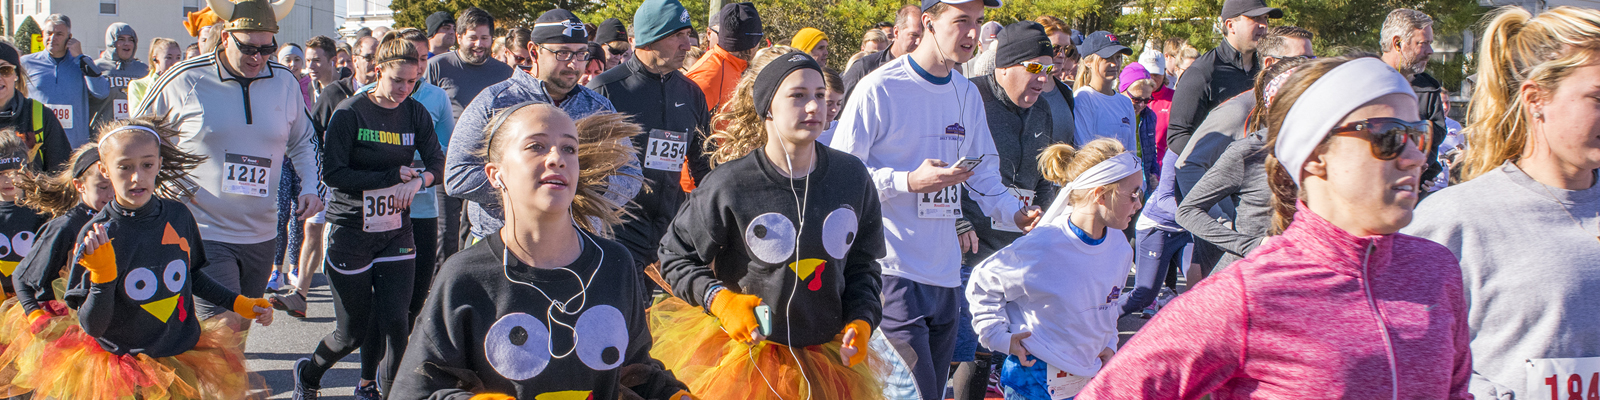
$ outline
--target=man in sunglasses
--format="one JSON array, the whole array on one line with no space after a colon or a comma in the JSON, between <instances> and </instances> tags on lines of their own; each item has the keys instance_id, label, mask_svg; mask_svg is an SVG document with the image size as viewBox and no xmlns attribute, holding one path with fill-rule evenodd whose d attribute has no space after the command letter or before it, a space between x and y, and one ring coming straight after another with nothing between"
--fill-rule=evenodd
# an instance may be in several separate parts
<instances>
[{"instance_id":1,"label":"man in sunglasses","mask_svg":"<svg viewBox=\"0 0 1600 400\"><path fill-rule=\"evenodd\" d=\"M177 125L182 136L175 141L183 150L207 158L192 174L196 186L194 198L187 203L200 226L208 262L202 271L227 288L257 299L263 295L274 261L279 181L285 164L291 161L301 182L292 208L297 221L317 214L324 206L318 194L321 174L315 129L306 113L300 83L286 67L268 61L279 48L274 36L280 30L277 21L285 19L293 8L292 1L247 0L236 3L225 0L209 0L212 9L225 19L219 51L192 59L173 67L157 80L134 111L133 116L162 115ZM202 319L219 318L236 329L249 329L250 322L224 307L196 300L196 312Z\"/></svg>"},{"instance_id":2,"label":"man in sunglasses","mask_svg":"<svg viewBox=\"0 0 1600 400\"><path fill-rule=\"evenodd\" d=\"M598 32L594 40L600 44L606 50L607 56L604 60L604 69L609 70L627 60L632 50L627 29L623 25L621 21L615 18L608 18L597 27Z\"/></svg>"},{"instance_id":3,"label":"man in sunglasses","mask_svg":"<svg viewBox=\"0 0 1600 400\"><path fill-rule=\"evenodd\" d=\"M1388 14L1381 31L1380 46L1383 52L1380 57L1385 63L1397 69L1410 83L1418 98L1420 117L1432 125L1432 143L1442 142L1447 132L1446 124L1447 114L1441 82L1425 71L1433 50L1432 45L1434 37L1432 18L1421 11L1401 8ZM1438 162L1438 148L1430 148L1427 153L1428 164L1421 177L1425 183L1422 190L1429 193L1446 185L1438 180L1448 180L1447 166Z\"/></svg>"},{"instance_id":4,"label":"man in sunglasses","mask_svg":"<svg viewBox=\"0 0 1600 400\"><path fill-rule=\"evenodd\" d=\"M712 32L716 32L716 41L696 65L685 75L695 82L705 95L707 104L714 110L730 99L741 76L747 67L748 62L754 55L763 38L762 21L754 5L748 2L726 4L719 12L716 19L718 24L712 28Z\"/></svg>"},{"instance_id":5,"label":"man in sunglasses","mask_svg":"<svg viewBox=\"0 0 1600 400\"><path fill-rule=\"evenodd\" d=\"M90 101L108 97L110 91L109 84L91 58L83 54L81 43L71 36L71 19L61 14L52 14L43 21L43 37L47 51L31 53L21 57L21 71L27 73L27 92L33 98L42 102L55 114L73 147L88 141L92 131Z\"/></svg>"}]
</instances>

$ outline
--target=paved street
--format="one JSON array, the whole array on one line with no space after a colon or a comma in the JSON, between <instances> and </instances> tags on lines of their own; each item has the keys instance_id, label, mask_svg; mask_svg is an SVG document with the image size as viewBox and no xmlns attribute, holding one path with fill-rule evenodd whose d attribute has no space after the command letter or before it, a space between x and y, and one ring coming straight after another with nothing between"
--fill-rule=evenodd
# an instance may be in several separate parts
<instances>
[{"instance_id":1,"label":"paved street","mask_svg":"<svg viewBox=\"0 0 1600 400\"><path fill-rule=\"evenodd\" d=\"M309 308L306 319L297 319L279 311L275 313L273 326L264 327L257 326L251 333L247 346L248 368L264 377L271 390L271 399L288 399L293 386L292 375L293 364L298 358L305 357L312 351L321 338L334 329L335 321L332 298L324 275L318 275L308 300ZM350 399L359 376L359 351L347 357L324 376L322 394L325 399Z\"/></svg>"}]
</instances>

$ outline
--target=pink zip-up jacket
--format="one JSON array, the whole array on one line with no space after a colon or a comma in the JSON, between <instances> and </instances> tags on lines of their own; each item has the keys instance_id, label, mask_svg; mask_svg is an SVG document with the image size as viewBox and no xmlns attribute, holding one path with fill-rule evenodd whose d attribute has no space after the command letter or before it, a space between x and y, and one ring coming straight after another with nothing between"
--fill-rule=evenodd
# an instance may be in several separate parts
<instances>
[{"instance_id":1,"label":"pink zip-up jacket","mask_svg":"<svg viewBox=\"0 0 1600 400\"><path fill-rule=\"evenodd\" d=\"M1080 400L1105 399L1196 399L1210 393L1213 399L1472 399L1467 390L1472 368L1461 269L1449 249L1428 240L1401 234L1355 237L1300 205L1291 226L1280 236L1270 237L1246 258L1208 278L1178 298L1133 337L1076 397Z\"/></svg>"}]
</instances>

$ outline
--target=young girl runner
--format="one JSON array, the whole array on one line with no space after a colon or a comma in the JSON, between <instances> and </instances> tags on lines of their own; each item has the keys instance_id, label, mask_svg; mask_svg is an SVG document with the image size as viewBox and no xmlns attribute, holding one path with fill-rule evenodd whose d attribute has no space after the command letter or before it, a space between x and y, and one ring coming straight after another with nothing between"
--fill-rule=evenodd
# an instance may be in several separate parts
<instances>
[{"instance_id":1,"label":"young girl runner","mask_svg":"<svg viewBox=\"0 0 1600 400\"><path fill-rule=\"evenodd\" d=\"M383 354L363 354L361 376L355 393L359 399L380 399L380 389L389 389L397 375L410 324L409 309L415 271L416 245L408 212L412 200L420 189L436 184L443 171L444 155L435 134L433 121L425 106L409 96L421 75L422 61L419 51L409 40L393 39L380 44L376 63L380 77L374 89L344 102L333 114L323 141L324 181L331 189L332 199L327 213L326 256L327 275L334 290L338 322L336 330L324 337L309 358L301 358L295 365L296 397L314 398L324 373L374 335L381 335L386 346ZM411 167L415 153L420 153L427 169L420 170Z\"/></svg>"},{"instance_id":2,"label":"young girl runner","mask_svg":"<svg viewBox=\"0 0 1600 400\"><path fill-rule=\"evenodd\" d=\"M89 142L72 153L72 163L59 173L44 175L25 174L15 181L18 189L24 192L20 204L53 216L31 243L38 251L29 252L12 274L13 286L25 315L36 318L43 316L59 317L63 315L66 308L54 284L56 280L67 276L70 260L84 225L114 197L111 182L101 174L98 166L100 158L96 144Z\"/></svg>"},{"instance_id":3,"label":"young girl runner","mask_svg":"<svg viewBox=\"0 0 1600 400\"><path fill-rule=\"evenodd\" d=\"M195 220L182 201L156 196L159 187L165 196L182 197L188 170L198 164L201 159L181 152L169 142L177 134L157 118L147 117L111 125L99 139L100 172L110 179L116 199L88 222L72 274L75 284L66 296L82 300L77 316L83 331L66 333L49 346L39 358L51 361L38 365L36 370L23 370L38 397L82 399L171 398L242 398L249 385L242 352L243 336L216 321L200 321L194 312L195 296L225 306L266 326L271 323L271 306L263 299L251 299L238 295L199 272L206 260Z\"/></svg>"},{"instance_id":4,"label":"young girl runner","mask_svg":"<svg viewBox=\"0 0 1600 400\"><path fill-rule=\"evenodd\" d=\"M851 155L818 145L815 139L828 124L827 91L820 66L808 55L797 51L774 56L768 64L756 63L737 88L733 100L713 124L726 127L712 137L723 141L712 161L721 163L692 194L663 240L660 254L663 276L677 298L653 308L651 328L659 344L654 354L687 383L693 392L708 399L869 399L883 396L877 373L869 368L867 341L882 317L880 268L876 260L885 254L879 201L864 164Z\"/></svg>"},{"instance_id":5,"label":"young girl runner","mask_svg":"<svg viewBox=\"0 0 1600 400\"><path fill-rule=\"evenodd\" d=\"M0 129L0 286L7 301L0 305L0 314L16 305L15 296L15 290L12 280L13 274L19 264L32 248L37 233L46 220L45 216L19 203L23 193L16 185L17 178L31 173L32 168L28 168L28 149L12 128ZM0 332L0 344L8 336L8 332Z\"/></svg>"},{"instance_id":6,"label":"young girl runner","mask_svg":"<svg viewBox=\"0 0 1600 400\"><path fill-rule=\"evenodd\" d=\"M621 244L600 236L620 221L621 206L603 196L607 180L637 155L624 140L641 131L620 114L597 114L574 123L563 111L549 104L527 102L507 108L489 122L483 156L489 181L500 192L506 218L504 228L448 259L441 267L418 319L390 399L467 398L478 400L531 399L600 399L635 398L680 400L688 397L682 385L650 358L651 340L645 324L644 293L629 252Z\"/></svg>"},{"instance_id":7,"label":"young girl runner","mask_svg":"<svg viewBox=\"0 0 1600 400\"><path fill-rule=\"evenodd\" d=\"M1199 283L1147 323L1078 395L1079 399L1219 399L1260 398L1465 399L1473 371L1460 267L1448 249L1428 240L1396 233L1413 219L1428 136L1425 121L1418 121L1416 97L1407 81L1396 71L1376 58L1332 58L1301 65L1277 93L1267 114L1269 183L1273 187L1276 236L1270 237L1244 259Z\"/></svg>"},{"instance_id":8,"label":"young girl runner","mask_svg":"<svg viewBox=\"0 0 1600 400\"><path fill-rule=\"evenodd\" d=\"M1038 227L975 267L966 294L973 313L973 324L981 343L991 349L1009 349L1001 377L1007 399L1047 400L1073 397L1111 356L1118 339L1117 320L1121 312L1118 307L1134 252L1123 232L1141 206L1143 174L1139 158L1125 151L1117 140L1102 137L1076 150L1066 144L1051 145L1040 154L1040 169L1046 178L1062 186L1052 207Z\"/></svg>"}]
</instances>

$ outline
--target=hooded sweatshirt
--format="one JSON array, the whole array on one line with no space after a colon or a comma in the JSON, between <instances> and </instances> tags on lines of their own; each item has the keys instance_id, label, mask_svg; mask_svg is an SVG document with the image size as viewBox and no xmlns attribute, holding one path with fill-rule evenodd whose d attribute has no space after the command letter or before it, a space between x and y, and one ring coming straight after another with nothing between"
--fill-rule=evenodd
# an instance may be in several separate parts
<instances>
[{"instance_id":1,"label":"hooded sweatshirt","mask_svg":"<svg viewBox=\"0 0 1600 400\"><path fill-rule=\"evenodd\" d=\"M149 66L139 59L137 46L134 51L134 56L128 59L117 59L115 44L118 36L128 35L134 37L137 44L137 36L132 27L125 23L118 22L110 25L106 32L106 48L95 62L109 84L110 92L107 97L91 99L91 107L93 111L92 126L97 126L113 120L128 119L131 114L131 107L135 104L130 104L128 91L131 81L149 76Z\"/></svg>"},{"instance_id":2,"label":"hooded sweatshirt","mask_svg":"<svg viewBox=\"0 0 1600 400\"><path fill-rule=\"evenodd\" d=\"M1425 239L1400 234L1356 237L1310 211L1302 202L1291 226L1280 236L1269 238L1248 257L1202 282L1181 296L1143 327L1077 397L1081 399L1197 399L1209 393L1216 400L1251 398L1270 399L1466 399L1472 364L1460 267L1446 248Z\"/></svg>"},{"instance_id":3,"label":"hooded sweatshirt","mask_svg":"<svg viewBox=\"0 0 1600 400\"><path fill-rule=\"evenodd\" d=\"M23 55L20 59L22 70L28 74L28 92L31 97L42 102L55 113L73 148L89 141L92 132L90 98L106 98L110 93L109 83L86 54L75 57L69 55L59 59L53 58L48 50Z\"/></svg>"},{"instance_id":4,"label":"hooded sweatshirt","mask_svg":"<svg viewBox=\"0 0 1600 400\"><path fill-rule=\"evenodd\" d=\"M82 228L96 214L94 210L82 203L70 209L65 214L52 219L44 225L39 234L33 240L33 247L41 250L28 253L11 277L20 304L28 314L41 308L41 303L57 299L60 294L56 293L53 284L56 279L66 277L66 267L75 249Z\"/></svg>"},{"instance_id":5,"label":"hooded sweatshirt","mask_svg":"<svg viewBox=\"0 0 1600 400\"><path fill-rule=\"evenodd\" d=\"M739 58L719 46L711 46L710 50L705 53L686 75L691 80L699 87L705 96L705 100L710 110L714 111L721 105L731 98L741 76L747 67L748 61Z\"/></svg>"}]
</instances>

